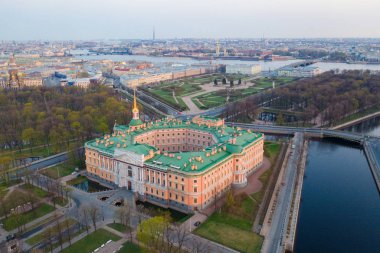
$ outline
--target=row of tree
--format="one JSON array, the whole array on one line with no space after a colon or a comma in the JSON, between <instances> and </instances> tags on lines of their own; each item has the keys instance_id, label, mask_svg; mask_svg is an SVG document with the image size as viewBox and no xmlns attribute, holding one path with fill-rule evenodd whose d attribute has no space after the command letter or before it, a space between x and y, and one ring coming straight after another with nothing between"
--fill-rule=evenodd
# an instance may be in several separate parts
<instances>
[{"instance_id":1,"label":"row of tree","mask_svg":"<svg viewBox=\"0 0 380 253\"><path fill-rule=\"evenodd\" d=\"M80 146L87 140L104 133L111 131L115 121L119 124L127 124L131 118L131 105L122 100L112 89L104 86L92 86L87 90L74 87L45 87L16 90L3 90L0 94L0 149L10 155L1 155L0 170L6 170L10 167L20 166L22 164L16 160L11 150L31 149L29 153L33 154L33 147L45 148L53 153L60 152L74 148L73 144Z\"/></svg>"},{"instance_id":2,"label":"row of tree","mask_svg":"<svg viewBox=\"0 0 380 253\"><path fill-rule=\"evenodd\" d=\"M316 77L306 79L302 79L290 85L280 87L276 89L268 91L259 95L251 96L240 102L227 106L224 112L224 116L244 120L251 120L255 119L261 106L269 107L274 109L285 110L289 112L297 112L298 120L303 122L303 124L332 125L350 115L370 108L380 106L380 75L369 71L352 70L339 72L335 71L326 72Z\"/></svg>"}]
</instances>

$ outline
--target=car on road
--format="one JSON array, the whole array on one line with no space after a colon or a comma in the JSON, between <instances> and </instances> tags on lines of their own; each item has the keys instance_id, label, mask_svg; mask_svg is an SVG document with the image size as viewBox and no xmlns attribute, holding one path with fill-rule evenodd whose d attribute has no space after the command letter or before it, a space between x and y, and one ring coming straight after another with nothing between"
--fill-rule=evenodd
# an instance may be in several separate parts
<instances>
[{"instance_id":1,"label":"car on road","mask_svg":"<svg viewBox=\"0 0 380 253\"><path fill-rule=\"evenodd\" d=\"M6 241L8 242L14 239L15 239L15 234L10 234L6 236Z\"/></svg>"},{"instance_id":2,"label":"car on road","mask_svg":"<svg viewBox=\"0 0 380 253\"><path fill-rule=\"evenodd\" d=\"M194 224L195 227L197 227L202 223L200 221L196 221Z\"/></svg>"}]
</instances>

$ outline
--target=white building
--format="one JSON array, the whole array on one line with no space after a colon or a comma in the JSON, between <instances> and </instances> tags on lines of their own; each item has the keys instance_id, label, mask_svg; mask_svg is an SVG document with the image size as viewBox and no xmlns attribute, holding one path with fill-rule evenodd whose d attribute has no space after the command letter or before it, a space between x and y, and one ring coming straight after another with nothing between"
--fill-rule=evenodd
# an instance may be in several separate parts
<instances>
[{"instance_id":1,"label":"white building","mask_svg":"<svg viewBox=\"0 0 380 253\"><path fill-rule=\"evenodd\" d=\"M226 68L226 73L230 73L231 74L236 73L250 75L256 75L261 73L261 65L257 64L253 65L241 64L238 64L234 65L227 65Z\"/></svg>"}]
</instances>

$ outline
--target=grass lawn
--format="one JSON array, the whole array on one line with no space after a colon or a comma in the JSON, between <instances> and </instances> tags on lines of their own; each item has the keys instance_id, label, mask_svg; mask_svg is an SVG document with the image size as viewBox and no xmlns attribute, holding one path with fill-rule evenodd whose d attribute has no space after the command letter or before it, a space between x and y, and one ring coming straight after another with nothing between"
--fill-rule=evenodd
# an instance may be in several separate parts
<instances>
[{"instance_id":1,"label":"grass lawn","mask_svg":"<svg viewBox=\"0 0 380 253\"><path fill-rule=\"evenodd\" d=\"M66 182L69 185L74 185L79 184L85 181L86 179L87 181L87 177L83 176L81 176L81 175L73 179Z\"/></svg>"},{"instance_id":2,"label":"grass lawn","mask_svg":"<svg viewBox=\"0 0 380 253\"><path fill-rule=\"evenodd\" d=\"M116 241L120 239L121 238L103 229L98 229L98 230L88 235L70 246L61 251L61 253L88 253L92 252L97 248L108 241L109 240Z\"/></svg>"},{"instance_id":3,"label":"grass lawn","mask_svg":"<svg viewBox=\"0 0 380 253\"><path fill-rule=\"evenodd\" d=\"M280 143L276 142L265 141L264 146L264 155L269 158L272 164L275 160L280 151L281 145Z\"/></svg>"},{"instance_id":4,"label":"grass lawn","mask_svg":"<svg viewBox=\"0 0 380 253\"><path fill-rule=\"evenodd\" d=\"M5 182L0 183L0 190L2 190L17 184L21 183L22 181L21 179L17 179L15 180L11 180L7 182L3 181Z\"/></svg>"},{"instance_id":5,"label":"grass lawn","mask_svg":"<svg viewBox=\"0 0 380 253\"><path fill-rule=\"evenodd\" d=\"M194 231L195 234L237 250L241 252L252 253L260 252L263 240L261 236L252 232L252 226L263 198L264 194L264 190L254 193L249 196L242 194L237 195L234 199L235 203L231 210L227 210L225 207L211 215L201 226ZM265 154L271 161L273 164L279 153L281 144L277 142L264 142L264 150ZM268 170L261 175L259 179L264 185L263 189L265 189L272 171L273 170Z\"/></svg>"},{"instance_id":6,"label":"grass lawn","mask_svg":"<svg viewBox=\"0 0 380 253\"><path fill-rule=\"evenodd\" d=\"M67 145L63 145L59 144L60 145L52 144L49 149L47 146L40 145L35 147L30 148L30 147L23 148L22 150L17 149L11 150L8 149L4 150L5 149L0 150L0 157L11 157L13 160L31 157L42 157L42 158L46 157L66 151L71 148L76 146L76 141L71 141L68 149Z\"/></svg>"},{"instance_id":7,"label":"grass lawn","mask_svg":"<svg viewBox=\"0 0 380 253\"><path fill-rule=\"evenodd\" d=\"M112 228L118 231L123 233L126 232L127 232L127 227L124 225L120 223L109 223L111 224L107 224L107 226Z\"/></svg>"},{"instance_id":8,"label":"grass lawn","mask_svg":"<svg viewBox=\"0 0 380 253\"><path fill-rule=\"evenodd\" d=\"M202 224L199 228L195 230L195 234L204 237L208 239L222 244L242 252L253 253L260 252L261 246L263 241L262 237L256 234L251 231L251 224L238 218L230 217L229 215L223 214L214 213L209 217L207 221Z\"/></svg>"},{"instance_id":9,"label":"grass lawn","mask_svg":"<svg viewBox=\"0 0 380 253\"><path fill-rule=\"evenodd\" d=\"M146 202L137 201L136 203L145 207L150 216L164 216L168 211L169 213L173 223L174 222L183 223L184 222L192 216L194 214L189 214L183 213L173 209L167 208L163 208L153 204Z\"/></svg>"},{"instance_id":10,"label":"grass lawn","mask_svg":"<svg viewBox=\"0 0 380 253\"><path fill-rule=\"evenodd\" d=\"M41 232L26 240L27 243L32 246L40 242L44 239L44 231L47 231L45 230ZM68 219L69 226L70 226L74 225L77 221L72 219ZM53 234L57 234L58 232L57 226L55 224L54 226L50 228L53 228ZM63 230L67 229L66 228L66 224L63 220L63 222L60 222L60 225Z\"/></svg>"},{"instance_id":11,"label":"grass lawn","mask_svg":"<svg viewBox=\"0 0 380 253\"><path fill-rule=\"evenodd\" d=\"M253 81L253 85L244 89L236 89L230 93L229 102L235 102L244 98L261 92L272 87L272 79L265 78L261 78ZM215 107L220 106L226 103L227 91L225 90L220 90L218 91L211 92L194 97L192 100L200 109L207 109ZM296 79L292 78L285 77L283 78L279 78L275 79L276 86L287 84L294 81ZM204 106L201 105L197 100L198 99Z\"/></svg>"},{"instance_id":12,"label":"grass lawn","mask_svg":"<svg viewBox=\"0 0 380 253\"><path fill-rule=\"evenodd\" d=\"M41 171L42 174L51 178L56 179L69 175L73 172L75 171L75 166L70 166L66 164L61 164L51 167L48 168Z\"/></svg>"},{"instance_id":13,"label":"grass lawn","mask_svg":"<svg viewBox=\"0 0 380 253\"><path fill-rule=\"evenodd\" d=\"M40 198L45 198L48 194L48 192L42 189L30 184L25 184L20 187L26 190L31 191L35 194L34 195Z\"/></svg>"},{"instance_id":14,"label":"grass lawn","mask_svg":"<svg viewBox=\"0 0 380 253\"><path fill-rule=\"evenodd\" d=\"M11 216L2 220L3 226L5 230L9 231L14 229L17 228L17 225L23 225L28 223L49 213L53 211L54 207L45 203L40 204L35 210L29 211L21 215L22 219L22 220L17 223L16 224L15 219L20 219L20 217L15 216Z\"/></svg>"},{"instance_id":15,"label":"grass lawn","mask_svg":"<svg viewBox=\"0 0 380 253\"><path fill-rule=\"evenodd\" d=\"M123 247L117 252L120 253L147 253L149 252L145 249L131 242L127 241L127 242L123 244Z\"/></svg>"}]
</instances>

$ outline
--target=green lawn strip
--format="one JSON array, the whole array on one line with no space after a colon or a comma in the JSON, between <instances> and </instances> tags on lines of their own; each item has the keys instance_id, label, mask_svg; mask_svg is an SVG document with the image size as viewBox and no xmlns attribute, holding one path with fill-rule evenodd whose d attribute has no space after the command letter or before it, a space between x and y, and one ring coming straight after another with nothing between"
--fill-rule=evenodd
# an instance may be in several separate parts
<instances>
[{"instance_id":1,"label":"green lawn strip","mask_svg":"<svg viewBox=\"0 0 380 253\"><path fill-rule=\"evenodd\" d=\"M74 185L79 184L85 181L86 179L87 181L87 177L83 176L79 176L75 178L66 182L69 185Z\"/></svg>"},{"instance_id":2,"label":"green lawn strip","mask_svg":"<svg viewBox=\"0 0 380 253\"><path fill-rule=\"evenodd\" d=\"M14 185L21 183L23 181L20 179L14 179L16 180L12 180L5 182L5 181L1 183L0 184L0 190L5 189Z\"/></svg>"},{"instance_id":3,"label":"green lawn strip","mask_svg":"<svg viewBox=\"0 0 380 253\"><path fill-rule=\"evenodd\" d=\"M88 253L92 252L97 248L108 241L109 240L116 241L120 239L120 237L109 232L109 231L102 229L98 229L98 230L93 232L85 237L76 242L70 246L61 251L61 253Z\"/></svg>"},{"instance_id":4,"label":"green lawn strip","mask_svg":"<svg viewBox=\"0 0 380 253\"><path fill-rule=\"evenodd\" d=\"M38 222L33 224L33 226L27 227L27 228L24 232L23 230L23 234L27 233L36 228L40 226L48 223L51 222L51 221L56 219L56 216L53 215L49 217Z\"/></svg>"},{"instance_id":5,"label":"green lawn strip","mask_svg":"<svg viewBox=\"0 0 380 253\"><path fill-rule=\"evenodd\" d=\"M48 194L48 192L42 189L30 184L25 184L21 186L19 186L23 189L29 191L31 190L34 194L36 196L40 198L45 198Z\"/></svg>"},{"instance_id":6,"label":"green lawn strip","mask_svg":"<svg viewBox=\"0 0 380 253\"><path fill-rule=\"evenodd\" d=\"M10 149L4 150L0 150L0 157L8 156L12 158L13 159L18 159L32 157L40 157L44 158L50 156L66 151L72 147L76 146L76 141L71 141L68 149L67 145L55 144L51 144L50 148L46 146L37 146L29 148L25 148L20 151L21 150L8 150ZM51 147L54 146L54 148Z\"/></svg>"},{"instance_id":7,"label":"green lawn strip","mask_svg":"<svg viewBox=\"0 0 380 253\"><path fill-rule=\"evenodd\" d=\"M242 252L253 253L260 252L261 247L263 239L262 237L256 234L251 231L251 227L247 230L242 229L234 225L231 225L225 222L219 222L219 220L216 221L212 219L213 215L197 229L195 230L195 234L199 235L208 239L224 245L231 248Z\"/></svg>"},{"instance_id":8,"label":"green lawn strip","mask_svg":"<svg viewBox=\"0 0 380 253\"><path fill-rule=\"evenodd\" d=\"M40 242L44 239L44 233L46 230L46 229L41 232L37 234L32 237L28 238L26 241L28 244L32 246ZM57 225L55 225L51 227L53 230L52 234L54 235L58 233L58 229ZM77 223L77 221L73 219L68 219L68 222L70 227L76 223ZM60 226L62 231L66 229L66 222L62 221L64 222L60 222Z\"/></svg>"},{"instance_id":9,"label":"green lawn strip","mask_svg":"<svg viewBox=\"0 0 380 253\"><path fill-rule=\"evenodd\" d=\"M122 245L124 246L117 252L120 253L146 253L150 252L146 249L136 244L129 241L128 241Z\"/></svg>"},{"instance_id":10,"label":"green lawn strip","mask_svg":"<svg viewBox=\"0 0 380 253\"><path fill-rule=\"evenodd\" d=\"M86 231L85 228L83 228L79 230L72 234L71 235L71 240ZM60 246L59 242L55 242L54 244L53 242L52 248L54 249ZM50 251L49 245L44 248L44 252L49 253ZM64 237L62 241L62 244L69 241L70 240L66 237Z\"/></svg>"},{"instance_id":11,"label":"green lawn strip","mask_svg":"<svg viewBox=\"0 0 380 253\"><path fill-rule=\"evenodd\" d=\"M280 150L281 146L281 144L276 142L272 142L266 141L264 144L264 155L269 158L269 160L273 163L277 156Z\"/></svg>"},{"instance_id":12,"label":"green lawn strip","mask_svg":"<svg viewBox=\"0 0 380 253\"><path fill-rule=\"evenodd\" d=\"M54 207L45 203L43 203L33 210L27 212L18 216L9 216L9 217L2 220L3 226L5 230L9 231L14 229L17 228L17 225L23 225L28 223L49 213L53 211ZM15 223L17 218L20 222ZM21 221L18 219L22 219Z\"/></svg>"},{"instance_id":13,"label":"green lawn strip","mask_svg":"<svg viewBox=\"0 0 380 253\"><path fill-rule=\"evenodd\" d=\"M107 224L107 226L116 230L123 233L127 232L127 227L124 225L120 223L109 223L111 224Z\"/></svg>"},{"instance_id":14,"label":"green lawn strip","mask_svg":"<svg viewBox=\"0 0 380 253\"><path fill-rule=\"evenodd\" d=\"M75 166L71 166L64 164L60 164L52 167L50 167L41 171L42 174L51 178L56 179L69 175L73 172L75 171Z\"/></svg>"}]
</instances>

